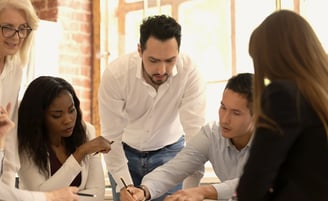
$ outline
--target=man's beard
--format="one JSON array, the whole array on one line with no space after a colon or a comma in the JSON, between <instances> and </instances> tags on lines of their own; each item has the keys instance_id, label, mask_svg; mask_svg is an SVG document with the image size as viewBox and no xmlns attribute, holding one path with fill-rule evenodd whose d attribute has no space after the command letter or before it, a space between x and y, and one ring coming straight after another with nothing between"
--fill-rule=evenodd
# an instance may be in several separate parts
<instances>
[{"instance_id":1,"label":"man's beard","mask_svg":"<svg viewBox=\"0 0 328 201\"><path fill-rule=\"evenodd\" d=\"M160 74L155 74L149 75L144 68L143 66L143 71L145 76L146 75L149 81L150 79L151 83L158 86L164 83L168 80L169 76L168 72L167 74L166 72L163 76L166 78L159 80L154 79L155 77L159 75Z\"/></svg>"},{"instance_id":2,"label":"man's beard","mask_svg":"<svg viewBox=\"0 0 328 201\"><path fill-rule=\"evenodd\" d=\"M151 76L146 73L152 83L156 85L160 85L166 82L169 76L166 72L163 76L165 76L165 78L160 80L158 80L154 79L156 75L157 76L160 74L154 74Z\"/></svg>"}]
</instances>

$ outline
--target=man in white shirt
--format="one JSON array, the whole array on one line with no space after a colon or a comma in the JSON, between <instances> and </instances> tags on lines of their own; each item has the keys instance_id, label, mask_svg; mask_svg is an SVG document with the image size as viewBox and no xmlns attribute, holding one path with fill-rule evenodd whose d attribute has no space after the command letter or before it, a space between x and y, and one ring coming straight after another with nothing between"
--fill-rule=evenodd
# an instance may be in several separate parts
<instances>
[{"instance_id":1,"label":"man in white shirt","mask_svg":"<svg viewBox=\"0 0 328 201\"><path fill-rule=\"evenodd\" d=\"M78 189L77 187L68 187L53 191L49 192L35 192L22 190L7 186L7 185L0 181L0 200L3 201L77 201L78 197L77 193ZM11 105L9 103L6 108L6 109L0 106L0 179L2 175L3 166L4 148L6 137L14 126L14 122L9 119L9 114Z\"/></svg>"},{"instance_id":2,"label":"man in white shirt","mask_svg":"<svg viewBox=\"0 0 328 201\"><path fill-rule=\"evenodd\" d=\"M155 199L184 178L208 161L211 162L214 172L221 181L221 183L210 185L205 185L193 188L181 190L170 196L166 197L165 201L182 201L187 200L200 201L205 199L220 200L227 200L233 196L240 177L242 173L244 165L248 158L254 129L254 122L252 114L252 83L253 75L249 73L243 73L230 78L224 90L219 111L219 121L208 124L202 127L199 133L192 138L184 149L173 159L145 176L142 181L141 186L137 187L127 187L131 194L129 194L126 190L122 190L120 195L123 201L146 200Z\"/></svg>"},{"instance_id":3,"label":"man in white shirt","mask_svg":"<svg viewBox=\"0 0 328 201\"><path fill-rule=\"evenodd\" d=\"M108 169L115 181L111 181L112 186L119 185L113 192L117 192L124 187L120 179L124 179L127 185L139 185L144 175L173 158L184 146L186 140L198 132L201 127L205 122L205 83L198 70L188 57L179 52L181 37L181 27L173 18L163 15L147 17L140 26L140 43L138 47L138 52L125 55L112 62L104 71L99 90L99 107L102 135L114 142L110 153L105 156ZM180 184L169 192L173 192L181 188ZM199 173L198 181L203 176Z\"/></svg>"}]
</instances>

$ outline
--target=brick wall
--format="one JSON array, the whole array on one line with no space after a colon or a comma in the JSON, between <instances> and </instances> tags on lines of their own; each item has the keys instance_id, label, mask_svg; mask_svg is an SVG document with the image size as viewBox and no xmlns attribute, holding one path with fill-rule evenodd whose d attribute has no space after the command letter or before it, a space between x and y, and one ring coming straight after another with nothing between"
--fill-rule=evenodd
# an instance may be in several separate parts
<instances>
[{"instance_id":1,"label":"brick wall","mask_svg":"<svg viewBox=\"0 0 328 201\"><path fill-rule=\"evenodd\" d=\"M61 25L62 33L61 40L59 46L59 73L69 81L72 83L81 102L81 107L85 120L91 121L91 113L92 79L91 81L92 53L92 1L88 0L74 0L70 1L64 0L31 0L35 8L40 19L57 22Z\"/></svg>"}]
</instances>

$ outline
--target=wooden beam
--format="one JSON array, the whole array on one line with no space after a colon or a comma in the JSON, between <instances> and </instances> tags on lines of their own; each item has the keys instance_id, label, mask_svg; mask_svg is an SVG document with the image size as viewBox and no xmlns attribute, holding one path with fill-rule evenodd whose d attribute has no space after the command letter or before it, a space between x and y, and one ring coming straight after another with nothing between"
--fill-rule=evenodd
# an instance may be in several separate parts
<instances>
[{"instance_id":1,"label":"wooden beam","mask_svg":"<svg viewBox=\"0 0 328 201\"><path fill-rule=\"evenodd\" d=\"M100 68L100 19L100 0L93 0L92 3L92 52L91 83L91 89L92 93L91 102L91 123L95 126L97 134L98 135L100 135L100 122L99 118L98 101L98 90L100 82L101 75Z\"/></svg>"},{"instance_id":2,"label":"wooden beam","mask_svg":"<svg viewBox=\"0 0 328 201\"><path fill-rule=\"evenodd\" d=\"M236 16L235 0L231 0L230 3L231 3L230 8L230 12L231 24L230 22L231 30L231 63L232 75L236 75L237 73L237 61L236 44L236 20L235 16Z\"/></svg>"}]
</instances>

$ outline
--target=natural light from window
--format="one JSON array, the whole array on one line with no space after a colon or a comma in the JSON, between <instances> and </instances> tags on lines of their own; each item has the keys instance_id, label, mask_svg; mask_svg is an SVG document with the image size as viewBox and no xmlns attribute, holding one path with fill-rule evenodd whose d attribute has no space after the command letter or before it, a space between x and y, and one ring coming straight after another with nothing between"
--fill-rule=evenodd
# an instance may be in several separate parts
<instances>
[{"instance_id":1,"label":"natural light from window","mask_svg":"<svg viewBox=\"0 0 328 201\"><path fill-rule=\"evenodd\" d=\"M102 52L110 52L110 57L102 59L102 69L111 61L120 55L129 52L136 51L139 38L139 25L144 17L157 14L166 14L171 16L177 13L175 17L182 26L182 36L181 51L190 55L201 71L208 83L208 102L207 121L218 120L217 111L219 103L221 99L221 94L226 81L234 74L242 72L253 72L252 62L248 52L248 45L250 34L259 24L264 18L277 9L277 0L236 0L232 1L228 0L178 0L174 1L166 0L151 0L147 1L139 0L127 0L123 1L115 0L103 0L102 23L104 25L102 29L103 43ZM326 10L321 1L315 0L281 0L279 6L283 9L299 10L302 15L307 18L314 28L327 50L328 44L328 30L326 29L325 20L328 16ZM299 3L299 8L295 8L295 2ZM119 3L125 7L118 9Z\"/></svg>"}]
</instances>

